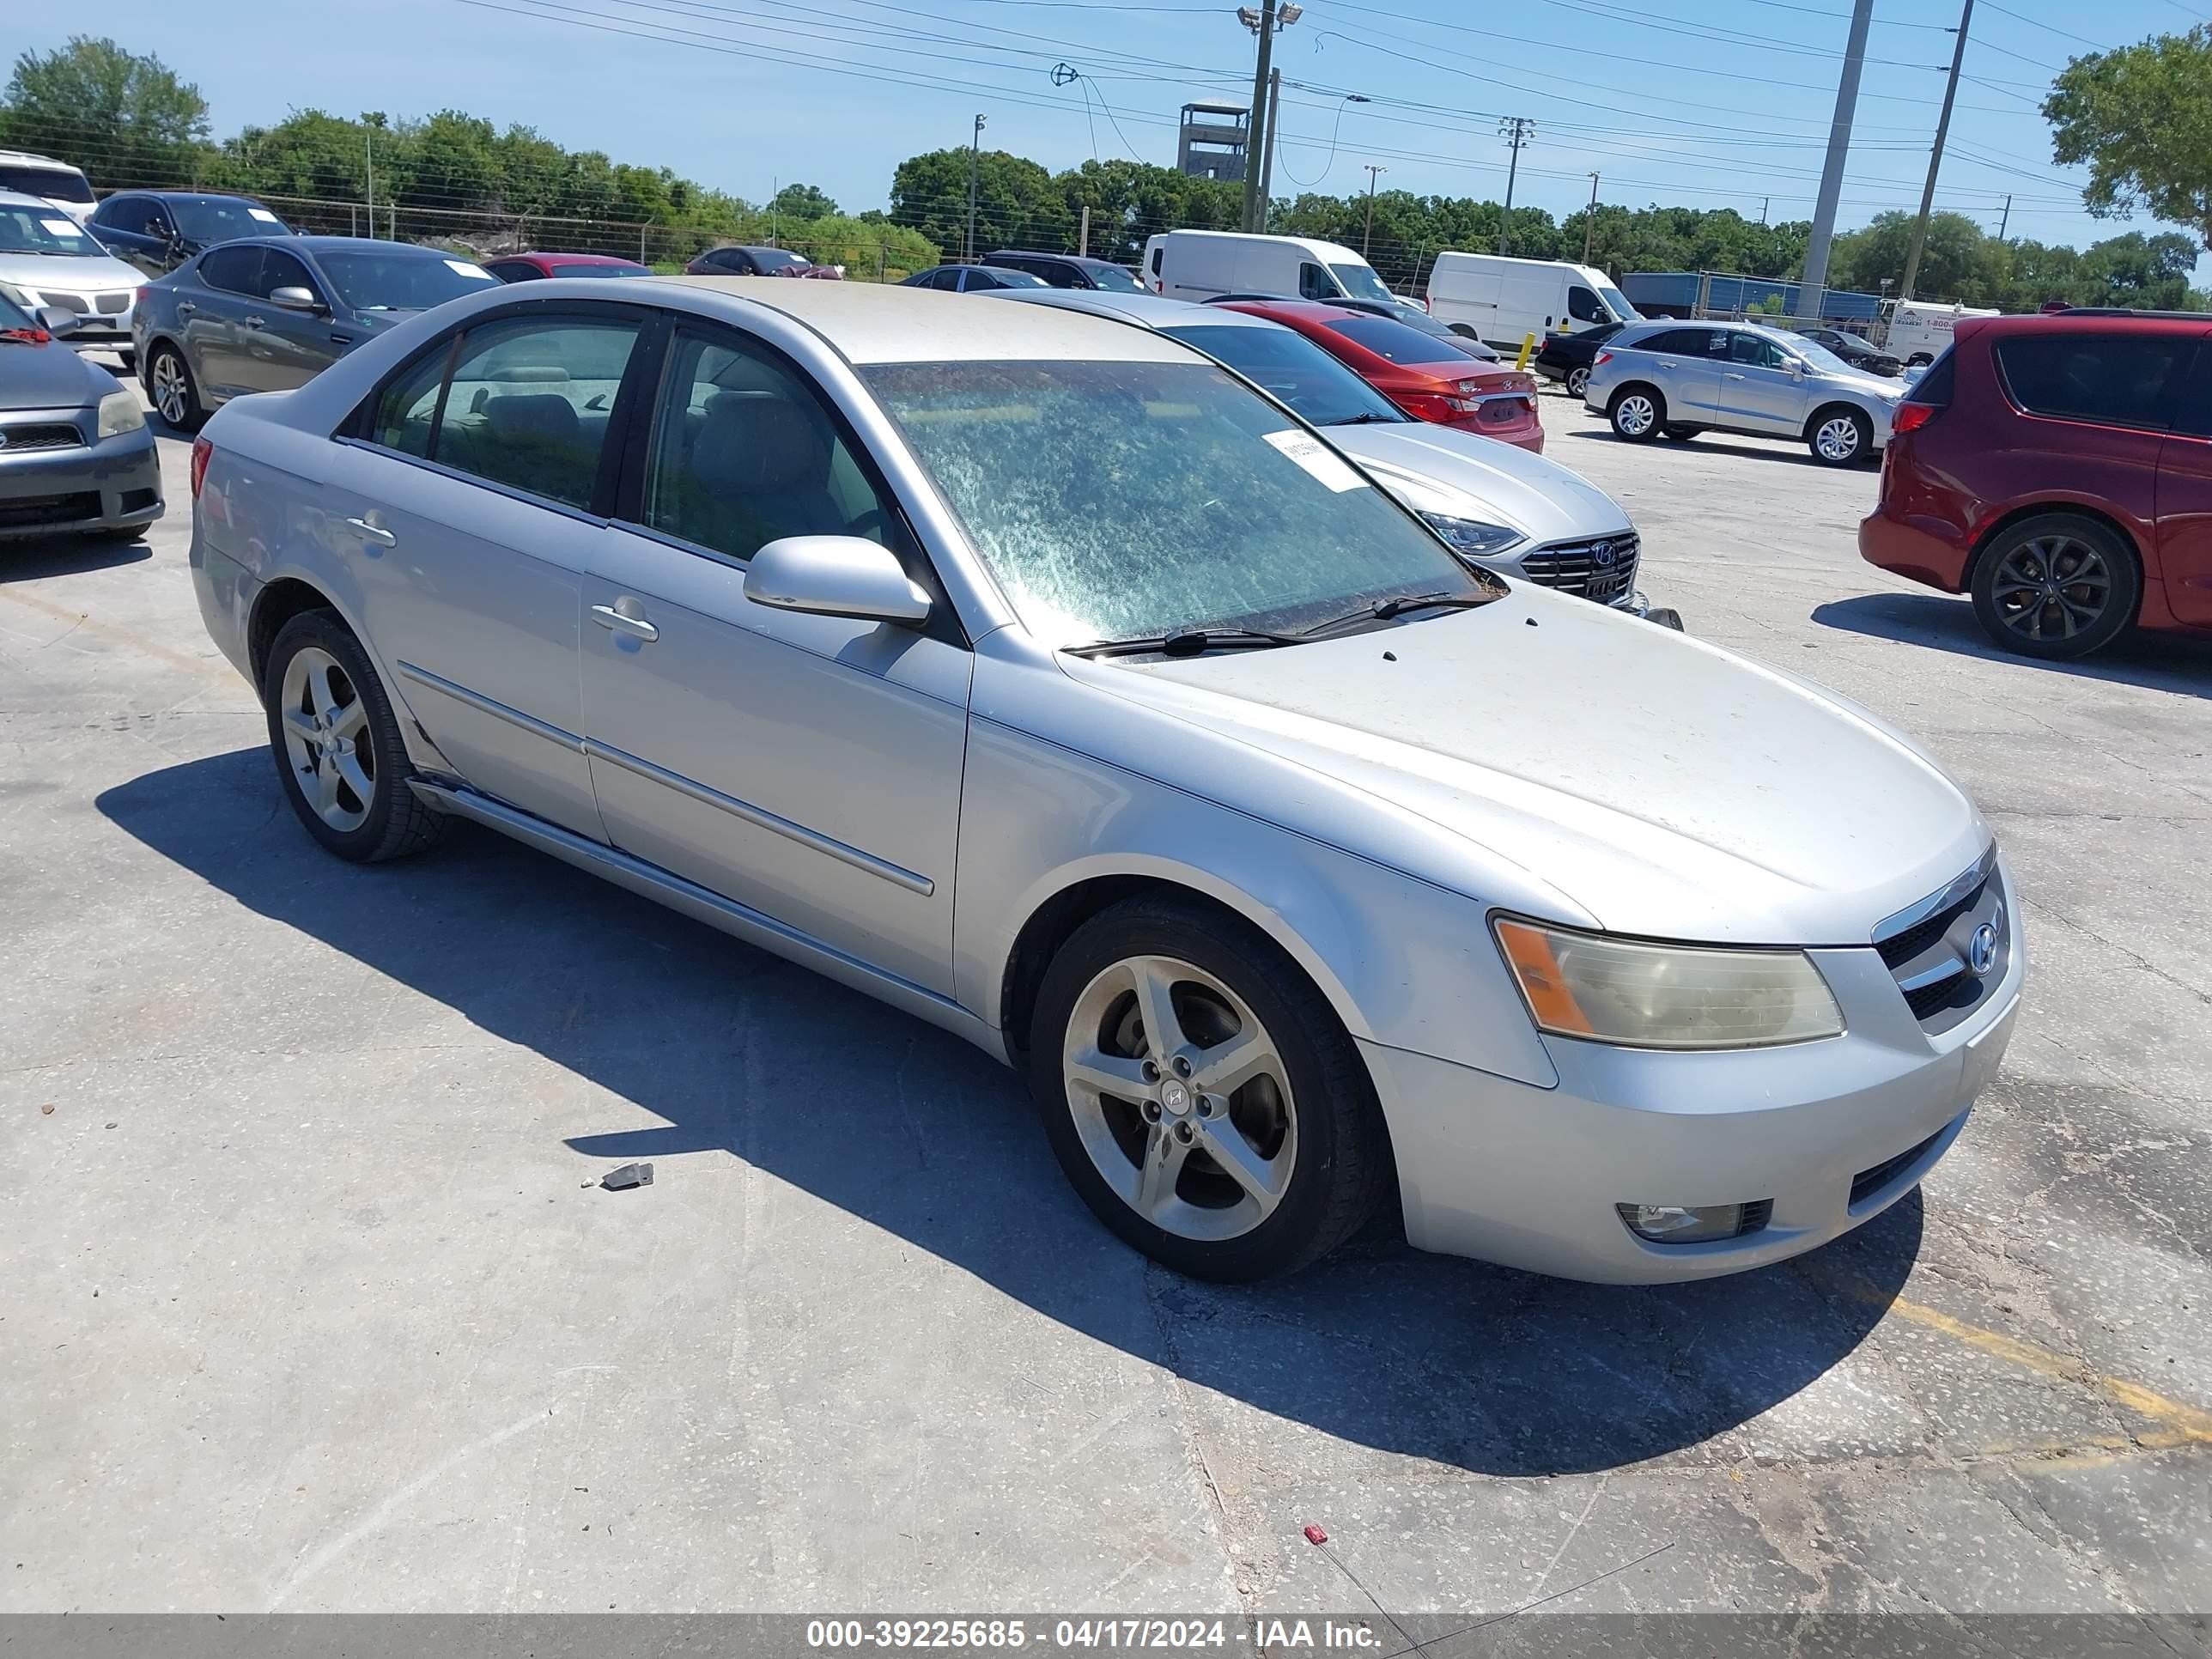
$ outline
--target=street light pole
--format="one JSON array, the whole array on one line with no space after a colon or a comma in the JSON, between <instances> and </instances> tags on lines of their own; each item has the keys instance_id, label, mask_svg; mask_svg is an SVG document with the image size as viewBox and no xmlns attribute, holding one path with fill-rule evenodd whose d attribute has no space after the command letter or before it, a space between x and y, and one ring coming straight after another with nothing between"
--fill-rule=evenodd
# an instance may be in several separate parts
<instances>
[{"instance_id":1,"label":"street light pole","mask_svg":"<svg viewBox=\"0 0 2212 1659\"><path fill-rule=\"evenodd\" d=\"M1371 234L1372 214L1376 179L1379 173L1389 169L1381 166L1368 164L1365 168L1370 173L1370 185L1366 194L1365 214L1361 253L1363 260L1367 258Z\"/></svg>"},{"instance_id":2,"label":"street light pole","mask_svg":"<svg viewBox=\"0 0 2212 1659\"><path fill-rule=\"evenodd\" d=\"M1247 131L1241 228L1249 233L1261 229L1266 213L1261 199L1261 179L1273 143L1273 124L1268 107L1273 35L1280 28L1295 22L1303 12L1303 6L1293 0L1263 0L1260 7L1243 6L1237 9L1238 20L1258 35L1258 44L1251 104Z\"/></svg>"},{"instance_id":3,"label":"street light pole","mask_svg":"<svg viewBox=\"0 0 2212 1659\"><path fill-rule=\"evenodd\" d=\"M1591 197L1586 217L1583 264L1587 267L1591 257L1595 216L1599 189L1600 173L1594 171L1589 174L1592 183Z\"/></svg>"},{"instance_id":4,"label":"street light pole","mask_svg":"<svg viewBox=\"0 0 2212 1659\"><path fill-rule=\"evenodd\" d=\"M1281 76L1279 67L1271 70L1261 174L1258 231L1265 234L1272 201L1272 172L1276 143Z\"/></svg>"},{"instance_id":5,"label":"street light pole","mask_svg":"<svg viewBox=\"0 0 2212 1659\"><path fill-rule=\"evenodd\" d=\"M1872 14L1872 0L1855 0L1815 210L1795 314L1801 319L1817 319L1824 291L1832 240Z\"/></svg>"},{"instance_id":6,"label":"street light pole","mask_svg":"<svg viewBox=\"0 0 2212 1659\"><path fill-rule=\"evenodd\" d=\"M964 256L967 262L972 263L974 258L975 234L977 199L980 134L986 124L986 115L978 112L975 117L971 136L971 155L968 191L967 217Z\"/></svg>"},{"instance_id":7,"label":"street light pole","mask_svg":"<svg viewBox=\"0 0 2212 1659\"><path fill-rule=\"evenodd\" d=\"M1953 59L1936 131L1931 156L1899 291L1900 301L1911 300L1923 251L1935 191L1967 40L1973 0L1963 0L1961 20L1957 31Z\"/></svg>"},{"instance_id":8,"label":"street light pole","mask_svg":"<svg viewBox=\"0 0 2212 1659\"><path fill-rule=\"evenodd\" d=\"M1507 138L1511 150L1508 184L1501 221L1498 252L1504 257L1510 250L1510 218L1517 172L1517 161L1520 150L1533 135L1535 124L1532 118L1516 116L1502 118L1499 133Z\"/></svg>"}]
</instances>

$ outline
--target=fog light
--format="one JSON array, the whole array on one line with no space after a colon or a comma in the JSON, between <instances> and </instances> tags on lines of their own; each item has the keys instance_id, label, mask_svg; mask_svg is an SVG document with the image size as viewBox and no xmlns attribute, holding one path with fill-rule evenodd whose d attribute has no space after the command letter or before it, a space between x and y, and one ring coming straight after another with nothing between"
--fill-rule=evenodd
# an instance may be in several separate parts
<instances>
[{"instance_id":1,"label":"fog light","mask_svg":"<svg viewBox=\"0 0 2212 1659\"><path fill-rule=\"evenodd\" d=\"M1648 1242L1671 1244L1691 1243L1734 1238L1743 1230L1745 1206L1737 1204L1703 1206L1683 1206L1626 1203L1616 1206L1620 1216L1632 1232Z\"/></svg>"}]
</instances>

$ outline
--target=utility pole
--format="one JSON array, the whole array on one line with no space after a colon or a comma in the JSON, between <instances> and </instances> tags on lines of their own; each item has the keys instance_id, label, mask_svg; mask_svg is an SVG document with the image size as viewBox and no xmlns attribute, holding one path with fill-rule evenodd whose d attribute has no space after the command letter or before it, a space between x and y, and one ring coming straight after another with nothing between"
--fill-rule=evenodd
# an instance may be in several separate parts
<instances>
[{"instance_id":1,"label":"utility pole","mask_svg":"<svg viewBox=\"0 0 2212 1659\"><path fill-rule=\"evenodd\" d=\"M1363 260L1367 258L1371 234L1372 213L1376 178L1386 167L1369 163L1364 169L1370 173L1370 185L1366 196L1364 224L1361 252Z\"/></svg>"},{"instance_id":2,"label":"utility pole","mask_svg":"<svg viewBox=\"0 0 2212 1659\"><path fill-rule=\"evenodd\" d=\"M1090 227L1091 208L1086 204L1081 208L1078 253L1079 257L1088 257L1088 240Z\"/></svg>"},{"instance_id":3,"label":"utility pole","mask_svg":"<svg viewBox=\"0 0 2212 1659\"><path fill-rule=\"evenodd\" d=\"M1275 151L1281 75L1278 68L1271 70L1260 185L1259 231L1265 234L1272 203L1272 170Z\"/></svg>"},{"instance_id":4,"label":"utility pole","mask_svg":"<svg viewBox=\"0 0 2212 1659\"><path fill-rule=\"evenodd\" d=\"M971 136L971 155L968 191L965 256L967 262L973 263L977 197L980 135L986 124L986 115L978 112L975 117Z\"/></svg>"},{"instance_id":5,"label":"utility pole","mask_svg":"<svg viewBox=\"0 0 2212 1659\"><path fill-rule=\"evenodd\" d=\"M1810 238L1795 314L1801 319L1817 320L1823 296L1836 213L1842 185L1872 14L1872 0L1855 0Z\"/></svg>"},{"instance_id":6,"label":"utility pole","mask_svg":"<svg viewBox=\"0 0 2212 1659\"><path fill-rule=\"evenodd\" d=\"M1915 224L1899 293L1900 301L1911 300L1924 246L1936 182L1968 35L1973 0L1963 0L1961 20L1958 27L1948 80L1941 109L1918 214Z\"/></svg>"},{"instance_id":7,"label":"utility pole","mask_svg":"<svg viewBox=\"0 0 2212 1659\"><path fill-rule=\"evenodd\" d=\"M1297 21L1304 8L1294 0L1262 0L1262 5L1238 7L1238 19L1259 37L1250 114L1248 124L1243 198L1242 228L1249 233L1263 228L1265 210L1261 196L1261 177L1273 138L1273 124L1268 113L1273 35L1279 29Z\"/></svg>"},{"instance_id":8,"label":"utility pole","mask_svg":"<svg viewBox=\"0 0 2212 1659\"><path fill-rule=\"evenodd\" d=\"M1517 172L1518 155L1522 147L1533 137L1535 125L1533 118L1516 116L1501 118L1499 134L1507 138L1511 149L1508 183L1501 222L1498 252L1502 257L1508 252L1510 246L1510 218ZM1872 0L1864 0L1869 5Z\"/></svg>"},{"instance_id":9,"label":"utility pole","mask_svg":"<svg viewBox=\"0 0 2212 1659\"><path fill-rule=\"evenodd\" d=\"M375 227L374 210L374 128L368 128L364 133L367 198L366 209L369 237L374 239Z\"/></svg>"},{"instance_id":10,"label":"utility pole","mask_svg":"<svg viewBox=\"0 0 2212 1659\"><path fill-rule=\"evenodd\" d=\"M1759 222L1762 228L1766 225L1769 209L1771 204L1771 197L1763 197L1761 214Z\"/></svg>"},{"instance_id":11,"label":"utility pole","mask_svg":"<svg viewBox=\"0 0 2212 1659\"><path fill-rule=\"evenodd\" d=\"M1601 173L1594 171L1589 174L1592 184L1591 198L1586 216L1583 264L1587 267L1591 258L1592 241Z\"/></svg>"},{"instance_id":12,"label":"utility pole","mask_svg":"<svg viewBox=\"0 0 2212 1659\"><path fill-rule=\"evenodd\" d=\"M2008 192L2001 220L1999 236L2000 242L2006 239L2006 230L2008 224L2009 211L2013 198L2011 194Z\"/></svg>"}]
</instances>

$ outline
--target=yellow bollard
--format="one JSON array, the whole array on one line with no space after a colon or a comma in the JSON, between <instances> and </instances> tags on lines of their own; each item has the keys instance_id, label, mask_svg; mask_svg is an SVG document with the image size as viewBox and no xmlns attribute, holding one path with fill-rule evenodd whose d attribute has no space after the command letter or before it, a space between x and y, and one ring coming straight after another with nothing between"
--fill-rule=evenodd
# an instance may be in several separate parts
<instances>
[{"instance_id":1,"label":"yellow bollard","mask_svg":"<svg viewBox=\"0 0 2212 1659\"><path fill-rule=\"evenodd\" d=\"M1537 337L1533 331L1526 335L1515 364L1516 370L1526 371L1537 348Z\"/></svg>"}]
</instances>

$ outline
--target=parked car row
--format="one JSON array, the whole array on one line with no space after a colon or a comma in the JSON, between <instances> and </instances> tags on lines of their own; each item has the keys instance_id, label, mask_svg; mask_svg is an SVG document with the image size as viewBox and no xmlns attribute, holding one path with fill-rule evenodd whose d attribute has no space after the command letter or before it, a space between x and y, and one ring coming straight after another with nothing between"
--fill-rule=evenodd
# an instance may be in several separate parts
<instances>
[{"instance_id":1,"label":"parked car row","mask_svg":"<svg viewBox=\"0 0 2212 1659\"><path fill-rule=\"evenodd\" d=\"M369 862L422 850L456 817L489 826L957 1033L1026 1074L1064 1173L1109 1229L1178 1271L1233 1280L1294 1269L1350 1237L1393 1192L1413 1244L1587 1279L1684 1280L1781 1261L1859 1226L1910 1192L1955 1140L2008 1042L2026 965L2012 882L1987 823L1911 740L1804 684L1584 599L1500 578L1443 541L1427 483L1513 502L1529 540L1548 539L1534 455L1438 422L1407 422L1307 332L1263 319L1278 303L1119 311L1114 295L1026 288L980 301L871 284L605 280L496 284L377 331L298 391L218 408L194 445L191 575L210 636L263 698L276 781L307 834L340 859Z\"/></svg>"},{"instance_id":2,"label":"parked car row","mask_svg":"<svg viewBox=\"0 0 2212 1659\"><path fill-rule=\"evenodd\" d=\"M58 534L131 536L164 512L158 457L136 393L70 349L68 336L78 325L81 313L53 305L33 313L0 294L0 541Z\"/></svg>"}]
</instances>

